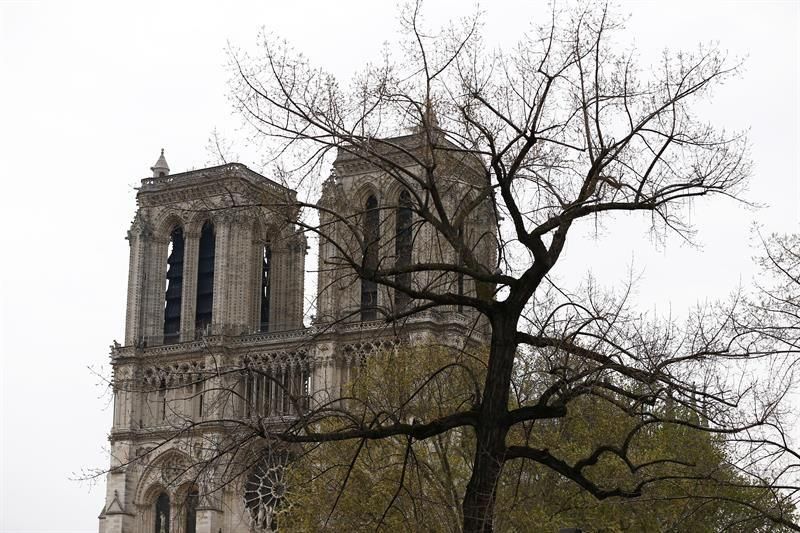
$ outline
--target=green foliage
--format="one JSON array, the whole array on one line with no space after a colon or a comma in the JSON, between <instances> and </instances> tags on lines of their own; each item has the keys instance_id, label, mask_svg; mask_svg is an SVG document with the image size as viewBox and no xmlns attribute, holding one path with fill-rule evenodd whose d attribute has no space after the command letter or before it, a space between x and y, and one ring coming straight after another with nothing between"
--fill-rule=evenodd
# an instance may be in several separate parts
<instances>
[{"instance_id":1,"label":"green foliage","mask_svg":"<svg viewBox=\"0 0 800 533\"><path fill-rule=\"evenodd\" d=\"M364 531L379 528L388 531L459 531L461 522L460 504L471 467L474 435L470 428L454 430L423 441L410 442L405 436L376 440L331 442L312 446L294 463L290 473L290 505L280 516L280 523L293 531L344 530ZM376 424L397 421L413 424L456 411L469 409L475 400L476 384L483 380L483 362L479 359L441 347L411 348L404 346L395 351L383 352L369 359L349 386L348 411ZM320 430L329 431L343 428L340 422L330 418Z\"/></svg>"},{"instance_id":2,"label":"green foliage","mask_svg":"<svg viewBox=\"0 0 800 533\"><path fill-rule=\"evenodd\" d=\"M603 488L623 487L631 490L642 484L642 496L635 498L609 498L598 501L576 484L546 467L530 461L507 463L498 493L497 525L498 531L557 531L561 527L577 527L596 532L659 531L701 532L728 531L754 532L780 531L764 513L785 517L794 511L781 494L741 475L727 462L723 441L712 433L686 425L653 421L640 429L642 420L631 416L604 400L588 395L572 403L567 416L557 421L539 422L509 440L525 441L529 446L549 449L571 465L603 446L617 447L630 440L628 456L632 464L640 467L634 470L612 453L602 454L596 465L587 468L588 478ZM692 412L671 412L664 418L700 422Z\"/></svg>"},{"instance_id":3,"label":"green foliage","mask_svg":"<svg viewBox=\"0 0 800 533\"><path fill-rule=\"evenodd\" d=\"M740 475L726 461L725 447L714 434L684 425L655 422L641 426L642 417L632 417L607 400L585 395L570 404L566 418L516 426L506 443L550 450L571 465L601 446L620 446L629 437L629 458L637 465L648 465L633 471L612 453L602 454L596 464L587 468L587 477L602 487L632 489L644 481L641 497L596 499L572 481L543 465L519 459L506 463L499 485L495 521L496 531L553 532L564 526L599 532L648 531L710 532L723 530L737 532L779 531L763 513L784 514L793 511L778 492L762 488ZM459 531L462 523L461 504L473 465L475 436L470 428L459 428L423 441L411 441L404 436L371 441L354 440L317 444L307 449L290 468L290 504L281 512L278 523L292 531ZM475 384L483 380L482 356L471 357L442 347L402 348L397 352L383 353L369 360L349 387L348 411L376 424L394 421L422 422L447 413L469 409L475 398ZM331 418L320 430L341 430L344 423ZM692 413L671 412L669 418L691 420Z\"/></svg>"}]
</instances>

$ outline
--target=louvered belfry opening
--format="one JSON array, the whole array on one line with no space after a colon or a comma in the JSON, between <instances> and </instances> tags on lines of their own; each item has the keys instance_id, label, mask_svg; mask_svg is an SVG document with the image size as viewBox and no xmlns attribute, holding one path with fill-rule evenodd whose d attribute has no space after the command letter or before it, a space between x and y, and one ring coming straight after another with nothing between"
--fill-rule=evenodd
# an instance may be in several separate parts
<instances>
[{"instance_id":1,"label":"louvered belfry opening","mask_svg":"<svg viewBox=\"0 0 800 533\"><path fill-rule=\"evenodd\" d=\"M396 268L404 268L410 266L412 257L412 206L410 194L407 190L400 193L396 215L396 227L395 244ZM395 306L397 311L402 311L407 307L410 300L408 294L400 290L395 290ZM411 272L402 272L395 275L395 280L398 285L405 288L410 288L411 284Z\"/></svg>"},{"instance_id":2,"label":"louvered belfry opening","mask_svg":"<svg viewBox=\"0 0 800 533\"><path fill-rule=\"evenodd\" d=\"M167 284L165 296L164 327L164 343L173 343L178 342L180 337L184 254L184 237L182 228L178 227L171 232L170 250L167 262L168 266L166 277Z\"/></svg>"},{"instance_id":3,"label":"louvered belfry opening","mask_svg":"<svg viewBox=\"0 0 800 533\"><path fill-rule=\"evenodd\" d=\"M208 333L212 320L212 315L214 280L215 246L215 234L212 222L206 222L202 228L199 244L197 279L197 292L195 322L195 331L201 334Z\"/></svg>"},{"instance_id":4,"label":"louvered belfry opening","mask_svg":"<svg viewBox=\"0 0 800 533\"><path fill-rule=\"evenodd\" d=\"M270 274L271 262L271 245L268 243L263 246L261 285L260 296L261 300L260 305L260 331L265 332L269 331L270 313L270 288L271 278Z\"/></svg>"},{"instance_id":5,"label":"louvered belfry opening","mask_svg":"<svg viewBox=\"0 0 800 533\"><path fill-rule=\"evenodd\" d=\"M366 202L363 226L364 249L363 254L363 267L367 270L373 270L377 268L378 264L379 230L379 214L377 197L370 195ZM361 278L361 321L377 320L377 285L375 281Z\"/></svg>"}]
</instances>

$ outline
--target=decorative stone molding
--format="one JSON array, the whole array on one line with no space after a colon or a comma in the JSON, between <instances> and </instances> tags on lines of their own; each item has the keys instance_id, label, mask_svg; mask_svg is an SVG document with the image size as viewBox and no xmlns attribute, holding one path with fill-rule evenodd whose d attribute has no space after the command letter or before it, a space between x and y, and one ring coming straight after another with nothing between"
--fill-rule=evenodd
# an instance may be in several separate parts
<instances>
[{"instance_id":1,"label":"decorative stone molding","mask_svg":"<svg viewBox=\"0 0 800 533\"><path fill-rule=\"evenodd\" d=\"M288 369L297 370L308 370L310 362L308 355L307 350L302 348L292 351L285 350L255 354L251 353L240 357L240 368L253 368L274 373L282 372Z\"/></svg>"},{"instance_id":2,"label":"decorative stone molding","mask_svg":"<svg viewBox=\"0 0 800 533\"><path fill-rule=\"evenodd\" d=\"M141 211L137 211L131 224L130 228L127 233L127 238L129 241L135 238L147 237L153 234L153 226L147 218L143 215Z\"/></svg>"},{"instance_id":3,"label":"decorative stone molding","mask_svg":"<svg viewBox=\"0 0 800 533\"><path fill-rule=\"evenodd\" d=\"M112 386L114 391L125 390L130 382L134 380L136 373L134 368L129 366L125 367L115 366L113 370L112 379Z\"/></svg>"},{"instance_id":4,"label":"decorative stone molding","mask_svg":"<svg viewBox=\"0 0 800 533\"><path fill-rule=\"evenodd\" d=\"M104 516L120 514L134 516L134 513L127 512L122 500L120 498L118 490L114 490L114 493L112 498L101 514Z\"/></svg>"},{"instance_id":5,"label":"decorative stone molding","mask_svg":"<svg viewBox=\"0 0 800 533\"><path fill-rule=\"evenodd\" d=\"M387 338L387 339L348 343L340 346L337 351L337 356L349 365L360 365L365 363L367 359L380 353L394 352L401 342L396 338Z\"/></svg>"},{"instance_id":6,"label":"decorative stone molding","mask_svg":"<svg viewBox=\"0 0 800 533\"><path fill-rule=\"evenodd\" d=\"M189 384L201 381L206 377L204 361L194 361L175 363L168 366L150 366L146 367L141 370L141 378L142 382L146 387L157 388L163 385L170 387Z\"/></svg>"}]
</instances>

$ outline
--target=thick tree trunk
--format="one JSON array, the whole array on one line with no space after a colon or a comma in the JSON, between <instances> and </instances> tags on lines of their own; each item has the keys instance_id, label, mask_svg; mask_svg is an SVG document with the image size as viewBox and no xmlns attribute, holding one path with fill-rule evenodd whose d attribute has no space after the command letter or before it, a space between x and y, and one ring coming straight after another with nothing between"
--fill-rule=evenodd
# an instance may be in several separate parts
<instances>
[{"instance_id":1,"label":"thick tree trunk","mask_svg":"<svg viewBox=\"0 0 800 533\"><path fill-rule=\"evenodd\" d=\"M496 488L502 469L501 457L505 442L505 428L499 427L487 428L478 433L476 456L471 478L466 490L463 505L464 526L463 531L469 533L487 533L493 531L493 523Z\"/></svg>"},{"instance_id":2,"label":"thick tree trunk","mask_svg":"<svg viewBox=\"0 0 800 533\"><path fill-rule=\"evenodd\" d=\"M514 339L516 324L494 323L489 361L478 423L476 429L476 450L472 475L467 487L463 503L464 533L487 533L493 531L493 521L497 483L502 471L506 436L508 429L505 416L508 412L509 387L516 345Z\"/></svg>"}]
</instances>

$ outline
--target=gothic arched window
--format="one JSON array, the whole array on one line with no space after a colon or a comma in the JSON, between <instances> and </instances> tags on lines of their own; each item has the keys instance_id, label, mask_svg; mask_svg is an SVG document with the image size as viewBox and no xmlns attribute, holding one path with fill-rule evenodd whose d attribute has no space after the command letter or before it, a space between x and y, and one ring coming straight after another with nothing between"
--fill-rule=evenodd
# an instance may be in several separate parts
<instances>
[{"instance_id":1,"label":"gothic arched window","mask_svg":"<svg viewBox=\"0 0 800 533\"><path fill-rule=\"evenodd\" d=\"M370 195L366 201L363 222L363 236L364 242L362 267L368 271L374 271L378 265L379 217L378 203L375 195ZM377 316L377 284L375 280L361 279L361 321L375 320Z\"/></svg>"},{"instance_id":2,"label":"gothic arched window","mask_svg":"<svg viewBox=\"0 0 800 533\"><path fill-rule=\"evenodd\" d=\"M177 227L171 232L167 264L166 283L164 321L164 343L173 343L179 340L180 332L182 297L183 265L184 257L184 237L182 227Z\"/></svg>"},{"instance_id":3,"label":"gothic arched window","mask_svg":"<svg viewBox=\"0 0 800 533\"><path fill-rule=\"evenodd\" d=\"M209 327L212 321L213 292L214 284L215 240L214 228L212 222L206 222L202 228L199 244L197 280L197 289L195 323L196 332L201 333Z\"/></svg>"},{"instance_id":4,"label":"gothic arched window","mask_svg":"<svg viewBox=\"0 0 800 533\"><path fill-rule=\"evenodd\" d=\"M396 225L395 244L396 268L402 268L410 266L412 255L412 221L413 215L411 197L408 191L403 191L399 197L398 205L396 213ZM395 305L398 311L402 311L408 304L409 300L409 296L401 290L395 290ZM410 288L411 284L411 272L403 272L396 274L395 279L396 283L402 287Z\"/></svg>"},{"instance_id":5,"label":"gothic arched window","mask_svg":"<svg viewBox=\"0 0 800 533\"><path fill-rule=\"evenodd\" d=\"M270 308L270 285L271 279L270 275L271 263L271 247L268 242L262 249L262 269L261 276L260 305L260 331L265 332L269 330Z\"/></svg>"},{"instance_id":6,"label":"gothic arched window","mask_svg":"<svg viewBox=\"0 0 800 533\"><path fill-rule=\"evenodd\" d=\"M188 492L186 501L185 514L185 533L196 533L197 519L197 510L199 498L199 492L197 489L193 489Z\"/></svg>"},{"instance_id":7,"label":"gothic arched window","mask_svg":"<svg viewBox=\"0 0 800 533\"><path fill-rule=\"evenodd\" d=\"M155 533L170 533L170 498L166 492L163 492L158 495L154 505L155 509L155 527L154 529Z\"/></svg>"}]
</instances>

